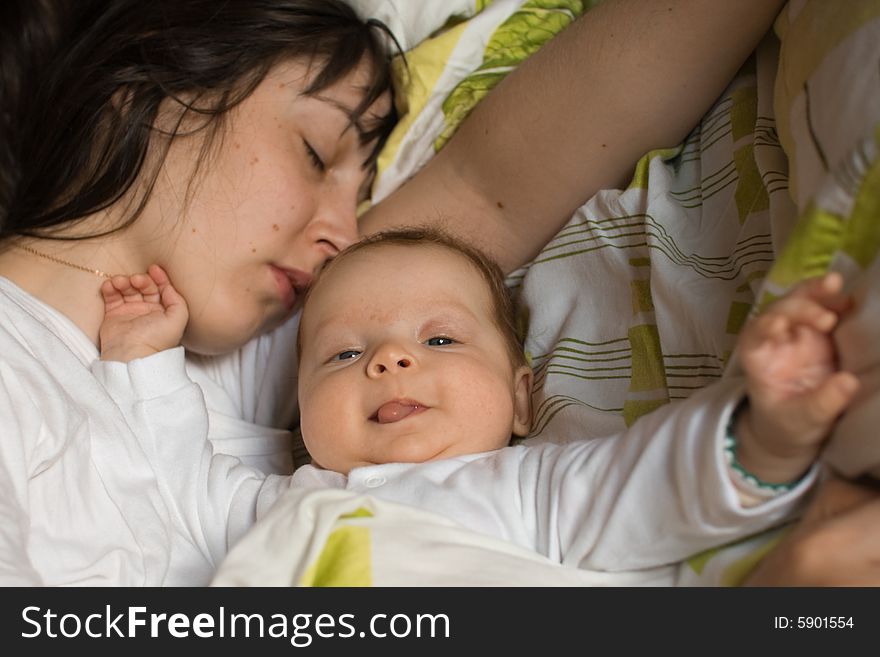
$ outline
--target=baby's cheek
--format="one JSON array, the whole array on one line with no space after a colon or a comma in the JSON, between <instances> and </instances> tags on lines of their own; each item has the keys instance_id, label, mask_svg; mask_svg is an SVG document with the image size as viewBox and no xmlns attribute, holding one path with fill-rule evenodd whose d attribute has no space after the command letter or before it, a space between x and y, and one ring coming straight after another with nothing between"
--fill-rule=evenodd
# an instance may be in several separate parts
<instances>
[{"instance_id":1,"label":"baby's cheek","mask_svg":"<svg viewBox=\"0 0 880 657\"><path fill-rule=\"evenodd\" d=\"M342 444L355 434L356 428L355 395L338 381L326 381L300 392L301 418L301 427L306 447L310 441L319 449L326 451L330 445Z\"/></svg>"},{"instance_id":2,"label":"baby's cheek","mask_svg":"<svg viewBox=\"0 0 880 657\"><path fill-rule=\"evenodd\" d=\"M463 398L468 407L463 412L472 424L489 443L499 443L489 448L494 448L508 442L513 421L513 400L509 382L498 379L484 377L476 386L472 380L472 385L468 395Z\"/></svg>"}]
</instances>

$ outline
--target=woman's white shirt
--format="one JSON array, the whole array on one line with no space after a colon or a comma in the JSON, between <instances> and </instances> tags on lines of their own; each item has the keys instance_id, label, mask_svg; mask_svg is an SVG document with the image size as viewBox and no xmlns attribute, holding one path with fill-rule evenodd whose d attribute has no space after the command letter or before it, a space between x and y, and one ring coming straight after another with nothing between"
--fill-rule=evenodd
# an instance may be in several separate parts
<instances>
[{"instance_id":1,"label":"woman's white shirt","mask_svg":"<svg viewBox=\"0 0 880 657\"><path fill-rule=\"evenodd\" d=\"M8 585L197 585L206 583L228 547L255 520L254 509L241 508L223 527L226 531L208 541L197 538L163 499L158 477L140 445L147 427L124 415L91 370L100 356L94 345L70 320L0 276L0 488L0 583ZM233 353L219 358L188 358L186 374L199 384L199 395L186 397L185 404L201 404L201 414L189 408L163 410L203 420L183 426L180 438L205 446L209 423L214 451L256 467L240 467L242 485L273 486L288 481L281 477L265 477L264 472L287 474L292 470L290 425L296 417L295 320ZM197 472L198 463L178 465Z\"/></svg>"}]
</instances>

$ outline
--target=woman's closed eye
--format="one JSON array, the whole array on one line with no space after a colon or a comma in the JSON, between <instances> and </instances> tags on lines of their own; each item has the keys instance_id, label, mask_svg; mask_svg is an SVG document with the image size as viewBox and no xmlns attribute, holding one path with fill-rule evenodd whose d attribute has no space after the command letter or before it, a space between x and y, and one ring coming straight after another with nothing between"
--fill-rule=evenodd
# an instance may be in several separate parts
<instances>
[{"instance_id":1,"label":"woman's closed eye","mask_svg":"<svg viewBox=\"0 0 880 657\"><path fill-rule=\"evenodd\" d=\"M319 171L323 173L326 169L326 166L324 162L318 154L316 150L310 145L308 141L303 140L304 145L308 156L312 162L313 166Z\"/></svg>"}]
</instances>

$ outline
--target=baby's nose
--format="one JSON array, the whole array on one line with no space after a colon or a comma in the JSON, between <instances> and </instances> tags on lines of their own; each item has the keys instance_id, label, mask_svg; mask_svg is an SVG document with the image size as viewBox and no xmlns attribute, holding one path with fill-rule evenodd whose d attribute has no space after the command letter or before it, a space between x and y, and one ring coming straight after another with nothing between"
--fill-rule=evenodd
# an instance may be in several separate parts
<instances>
[{"instance_id":1,"label":"baby's nose","mask_svg":"<svg viewBox=\"0 0 880 657\"><path fill-rule=\"evenodd\" d=\"M410 367L412 364L412 360L408 357L399 357L401 358L379 359L375 359L371 366L375 374L382 374L390 369L397 368L404 369ZM390 365L386 365L387 362Z\"/></svg>"}]
</instances>

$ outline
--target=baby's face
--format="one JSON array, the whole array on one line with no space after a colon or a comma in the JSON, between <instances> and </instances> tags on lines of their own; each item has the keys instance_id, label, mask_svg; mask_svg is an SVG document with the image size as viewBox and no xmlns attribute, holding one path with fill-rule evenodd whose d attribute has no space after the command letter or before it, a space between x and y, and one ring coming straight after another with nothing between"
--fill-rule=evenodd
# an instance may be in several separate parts
<instances>
[{"instance_id":1,"label":"baby's face","mask_svg":"<svg viewBox=\"0 0 880 657\"><path fill-rule=\"evenodd\" d=\"M352 254L325 273L308 301L301 328L302 355L299 372L299 395L303 440L317 465L346 474L354 467L391 462L419 462L497 449L507 444L512 433L523 435L528 431L530 371L525 367L513 368L503 337L493 318L493 304L487 284L467 258L440 246L380 245Z\"/></svg>"}]
</instances>

